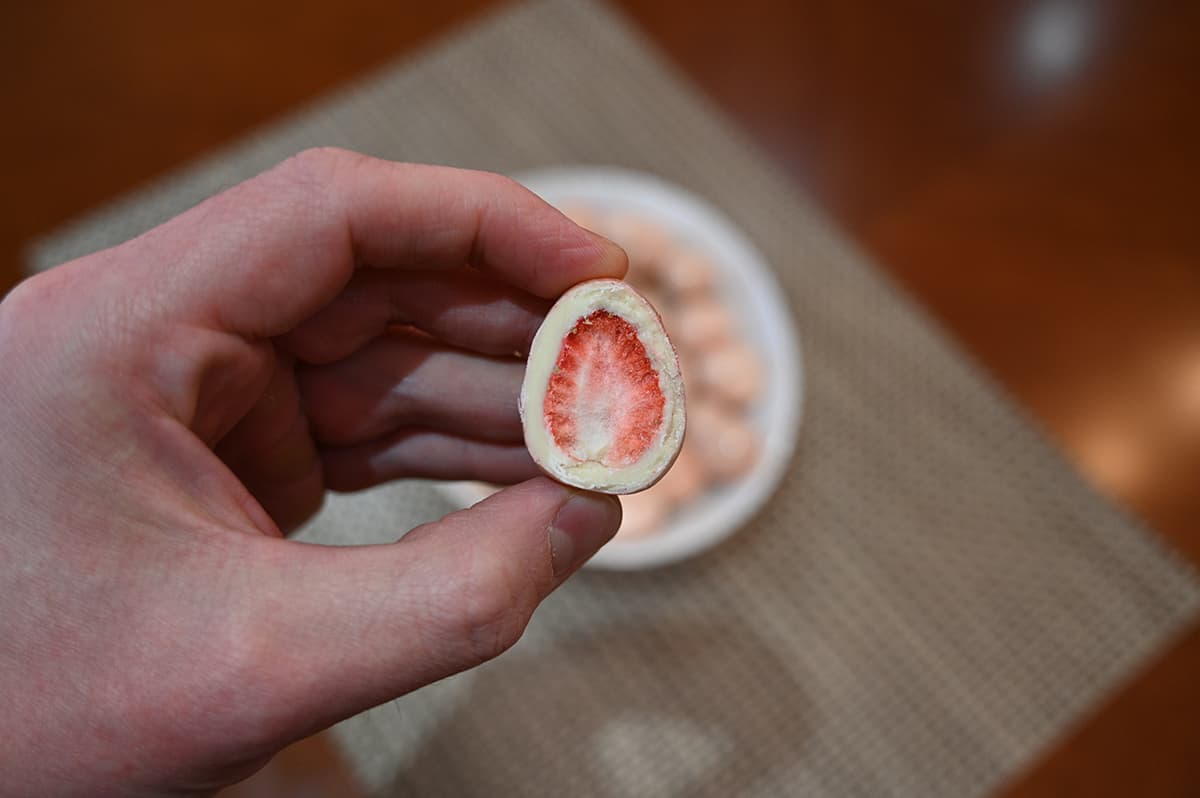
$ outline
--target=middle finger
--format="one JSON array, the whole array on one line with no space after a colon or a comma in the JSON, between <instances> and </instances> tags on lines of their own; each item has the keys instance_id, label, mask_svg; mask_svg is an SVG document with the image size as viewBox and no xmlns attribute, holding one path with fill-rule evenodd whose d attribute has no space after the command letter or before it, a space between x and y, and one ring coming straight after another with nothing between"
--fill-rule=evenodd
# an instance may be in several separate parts
<instances>
[{"instance_id":1,"label":"middle finger","mask_svg":"<svg viewBox=\"0 0 1200 798\"><path fill-rule=\"evenodd\" d=\"M496 358L460 350L408 334L400 333L382 336L349 357L331 364L299 369L300 390L314 437L319 443L343 446L368 441L403 427L418 426L483 440L518 443L523 437L517 406L525 363L514 359Z\"/></svg>"},{"instance_id":2,"label":"middle finger","mask_svg":"<svg viewBox=\"0 0 1200 798\"><path fill-rule=\"evenodd\" d=\"M302 361L315 364L329 363L344 358L398 323L412 325L453 346L492 355L507 355L526 351L551 302L535 297L467 266L456 270L399 272L393 270L360 268L338 297L283 338L284 346Z\"/></svg>"}]
</instances>

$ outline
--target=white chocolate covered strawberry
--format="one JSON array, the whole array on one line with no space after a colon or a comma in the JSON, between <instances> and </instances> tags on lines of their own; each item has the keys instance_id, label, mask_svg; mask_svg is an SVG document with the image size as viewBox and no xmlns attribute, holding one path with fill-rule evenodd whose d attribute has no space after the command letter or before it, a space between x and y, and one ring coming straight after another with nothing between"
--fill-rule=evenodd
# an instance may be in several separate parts
<instances>
[{"instance_id":1,"label":"white chocolate covered strawberry","mask_svg":"<svg viewBox=\"0 0 1200 798\"><path fill-rule=\"evenodd\" d=\"M679 453L686 427L684 389L676 354L654 306L627 284L618 280L594 280L572 287L552 307L531 344L520 400L525 442L535 462L549 474L565 484L606 493L628 494L650 487L664 475Z\"/></svg>"}]
</instances>

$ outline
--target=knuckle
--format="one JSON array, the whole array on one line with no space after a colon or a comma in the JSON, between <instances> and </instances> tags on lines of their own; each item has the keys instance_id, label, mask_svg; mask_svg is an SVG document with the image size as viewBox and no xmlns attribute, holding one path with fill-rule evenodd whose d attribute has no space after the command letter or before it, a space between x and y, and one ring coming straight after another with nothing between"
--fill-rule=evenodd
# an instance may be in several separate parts
<instances>
[{"instance_id":1,"label":"knuckle","mask_svg":"<svg viewBox=\"0 0 1200 798\"><path fill-rule=\"evenodd\" d=\"M528 194L533 197L531 192L514 179L506 175L486 170L464 169L449 167L430 167L454 178L452 183L461 190L467 190L480 196L489 198L493 201L510 201L514 198Z\"/></svg>"},{"instance_id":2,"label":"knuckle","mask_svg":"<svg viewBox=\"0 0 1200 798\"><path fill-rule=\"evenodd\" d=\"M296 153L282 163L300 171L320 170L330 168L348 155L349 151L340 148L329 146L318 146L304 149Z\"/></svg>"},{"instance_id":3,"label":"knuckle","mask_svg":"<svg viewBox=\"0 0 1200 798\"><path fill-rule=\"evenodd\" d=\"M498 205L513 208L530 207L541 203L539 199L524 186L511 177L496 173L484 173L486 182L487 193Z\"/></svg>"},{"instance_id":4,"label":"knuckle","mask_svg":"<svg viewBox=\"0 0 1200 798\"><path fill-rule=\"evenodd\" d=\"M60 326L47 329L48 322L63 316L62 307L64 287L61 270L64 266L27 279L16 286L0 301L0 354L18 352L28 356L35 350L47 345L50 339L65 335L67 328ZM13 367L7 364L5 368Z\"/></svg>"},{"instance_id":5,"label":"knuckle","mask_svg":"<svg viewBox=\"0 0 1200 798\"><path fill-rule=\"evenodd\" d=\"M527 190L513 178L499 173L485 172L491 182L494 189L506 193L515 193L524 194Z\"/></svg>"},{"instance_id":6,"label":"knuckle","mask_svg":"<svg viewBox=\"0 0 1200 798\"><path fill-rule=\"evenodd\" d=\"M40 316L44 317L46 312L56 301L57 287L54 283L56 275L51 271L27 279L16 285L0 302L0 317L7 320L36 319Z\"/></svg>"},{"instance_id":7,"label":"knuckle","mask_svg":"<svg viewBox=\"0 0 1200 798\"><path fill-rule=\"evenodd\" d=\"M304 186L325 186L340 172L369 160L365 155L337 147L322 146L305 149L291 156L279 164L277 170L290 179Z\"/></svg>"}]
</instances>

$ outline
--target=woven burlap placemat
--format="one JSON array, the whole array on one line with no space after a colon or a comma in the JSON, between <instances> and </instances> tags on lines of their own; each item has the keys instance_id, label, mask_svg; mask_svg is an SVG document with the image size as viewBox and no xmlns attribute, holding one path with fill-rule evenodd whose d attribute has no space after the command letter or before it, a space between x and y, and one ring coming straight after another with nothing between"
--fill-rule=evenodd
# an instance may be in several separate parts
<instances>
[{"instance_id":1,"label":"woven burlap placemat","mask_svg":"<svg viewBox=\"0 0 1200 798\"><path fill-rule=\"evenodd\" d=\"M540 2L503 10L417 58L394 67L84 220L34 247L34 265L46 266L123 239L308 145L335 144L386 157L515 172L553 164L613 164L655 172L711 200L748 233L778 271L802 331L807 371L806 416L797 458L777 496L753 523L724 546L692 562L648 574L582 574L540 609L522 643L499 660L346 722L335 733L365 784L377 795L722 796L792 795L963 796L984 794L1016 772L1194 615L1200 595L1194 576L1135 521L1093 493L989 379L833 229L825 218L621 20L590 2ZM406 483L355 497L336 497L304 536L341 543L381 541L449 509L426 484Z\"/></svg>"}]
</instances>

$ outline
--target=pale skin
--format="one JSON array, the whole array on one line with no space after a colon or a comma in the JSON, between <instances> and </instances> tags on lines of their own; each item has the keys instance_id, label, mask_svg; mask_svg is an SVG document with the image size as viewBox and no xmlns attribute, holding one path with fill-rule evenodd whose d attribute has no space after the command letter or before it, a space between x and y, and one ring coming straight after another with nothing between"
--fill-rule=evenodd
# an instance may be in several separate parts
<instances>
[{"instance_id":1,"label":"pale skin","mask_svg":"<svg viewBox=\"0 0 1200 798\"><path fill-rule=\"evenodd\" d=\"M338 150L307 151L121 246L70 263L20 284L0 306L0 795L206 795L253 772L282 747L341 719L496 656L516 642L538 604L616 532L621 512L615 499L568 489L539 475L521 442L516 406L523 353L552 299L583 279L623 276L627 263L621 249L583 230L510 180L483 173L383 162ZM318 510L327 489L355 490L402 477L477 478L516 484L482 503L381 546L342 548L298 543L285 536ZM388 334L393 324L415 325L425 336Z\"/></svg>"}]
</instances>

